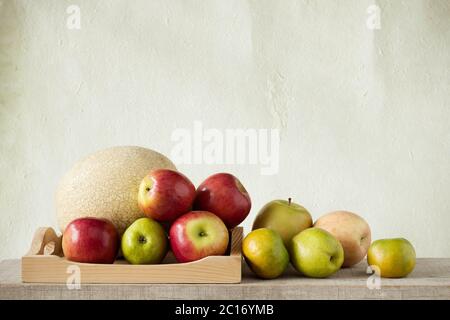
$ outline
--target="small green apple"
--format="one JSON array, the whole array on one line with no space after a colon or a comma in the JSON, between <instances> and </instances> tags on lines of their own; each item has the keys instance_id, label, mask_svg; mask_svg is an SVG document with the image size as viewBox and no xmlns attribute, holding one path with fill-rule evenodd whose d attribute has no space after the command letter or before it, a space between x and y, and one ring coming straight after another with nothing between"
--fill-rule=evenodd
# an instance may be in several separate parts
<instances>
[{"instance_id":1,"label":"small green apple","mask_svg":"<svg viewBox=\"0 0 450 320\"><path fill-rule=\"evenodd\" d=\"M328 277L338 271L342 265L344 260L344 252L341 243L327 231L317 228L310 228L301 232L292 238L290 246L290 253L291 261L296 270L309 277L320 278Z\"/></svg>"},{"instance_id":2,"label":"small green apple","mask_svg":"<svg viewBox=\"0 0 450 320\"><path fill-rule=\"evenodd\" d=\"M291 201L291 197L289 200L275 200L268 203L260 210L254 222L252 229L253 230L261 228L268 228L277 232L281 237L285 246L288 247L291 240L298 233L312 226L313 221L309 212L302 206Z\"/></svg>"},{"instance_id":3,"label":"small green apple","mask_svg":"<svg viewBox=\"0 0 450 320\"><path fill-rule=\"evenodd\" d=\"M125 259L132 264L155 264L160 263L167 253L168 244L167 237L163 228L158 222L150 218L140 218L134 222L127 228L122 237L121 244L122 253Z\"/></svg>"}]
</instances>

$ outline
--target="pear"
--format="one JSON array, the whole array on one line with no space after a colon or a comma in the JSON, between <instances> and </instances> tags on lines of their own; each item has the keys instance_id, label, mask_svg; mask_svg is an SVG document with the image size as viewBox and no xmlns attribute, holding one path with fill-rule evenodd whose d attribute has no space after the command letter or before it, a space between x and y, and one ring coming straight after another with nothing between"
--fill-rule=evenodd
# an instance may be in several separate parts
<instances>
[{"instance_id":1,"label":"pear","mask_svg":"<svg viewBox=\"0 0 450 320\"><path fill-rule=\"evenodd\" d=\"M284 272L289 263L289 254L283 243L281 238L278 233L270 229L264 228L260 228L249 233L242 242L242 251L246 262L254 273L261 278L266 279L271 279L276 278Z\"/></svg>"},{"instance_id":2,"label":"pear","mask_svg":"<svg viewBox=\"0 0 450 320\"><path fill-rule=\"evenodd\" d=\"M290 251L291 262L295 269L307 277L320 278L324 278L330 276L338 271L342 266L344 259L344 251L340 242L330 233L320 228L310 228L301 232L291 240Z\"/></svg>"}]
</instances>

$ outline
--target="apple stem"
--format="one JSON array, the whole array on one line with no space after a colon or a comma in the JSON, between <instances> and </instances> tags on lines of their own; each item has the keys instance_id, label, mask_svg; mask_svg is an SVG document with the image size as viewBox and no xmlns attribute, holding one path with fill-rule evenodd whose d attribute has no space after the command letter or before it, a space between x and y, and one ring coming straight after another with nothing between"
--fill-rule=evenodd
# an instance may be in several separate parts
<instances>
[{"instance_id":1,"label":"apple stem","mask_svg":"<svg viewBox=\"0 0 450 320\"><path fill-rule=\"evenodd\" d=\"M291 200L293 199L289 198L288 199L288 204L291 205Z\"/></svg>"}]
</instances>

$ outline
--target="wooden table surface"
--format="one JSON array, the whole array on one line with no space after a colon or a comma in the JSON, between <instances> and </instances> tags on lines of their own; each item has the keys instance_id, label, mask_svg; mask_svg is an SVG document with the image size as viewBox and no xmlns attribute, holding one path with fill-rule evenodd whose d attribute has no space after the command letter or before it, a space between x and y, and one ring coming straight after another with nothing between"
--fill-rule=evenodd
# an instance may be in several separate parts
<instances>
[{"instance_id":1,"label":"wooden table surface","mask_svg":"<svg viewBox=\"0 0 450 320\"><path fill-rule=\"evenodd\" d=\"M437 259L418 259L415 270L407 278L399 279L381 279L380 289L369 289L366 284L369 276L366 272L367 264L363 262L352 268L342 269L335 275L326 279L312 279L301 277L293 269L289 269L282 277L274 280L262 280L255 278L244 264L242 282L238 284L205 285L175 284L129 285L85 284L79 289L69 290L65 284L51 284L21 283L20 260L5 260L0 262L0 299L226 299L373 299L450 299L450 259L445 258Z\"/></svg>"}]
</instances>

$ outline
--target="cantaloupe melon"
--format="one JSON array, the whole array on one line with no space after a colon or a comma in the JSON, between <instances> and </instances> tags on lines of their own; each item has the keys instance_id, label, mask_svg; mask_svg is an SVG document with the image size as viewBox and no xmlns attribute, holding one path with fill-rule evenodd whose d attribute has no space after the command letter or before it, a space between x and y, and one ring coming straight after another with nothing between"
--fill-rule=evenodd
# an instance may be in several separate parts
<instances>
[{"instance_id":1,"label":"cantaloupe melon","mask_svg":"<svg viewBox=\"0 0 450 320\"><path fill-rule=\"evenodd\" d=\"M62 179L56 191L56 206L58 225L62 232L73 219L84 217L91 217L104 218L111 221L121 234L134 221L143 215L138 206L137 198L139 185L144 176L154 169L161 168L176 170L175 165L165 156L152 150L140 147L123 146L110 148L97 152L76 163Z\"/></svg>"}]
</instances>

